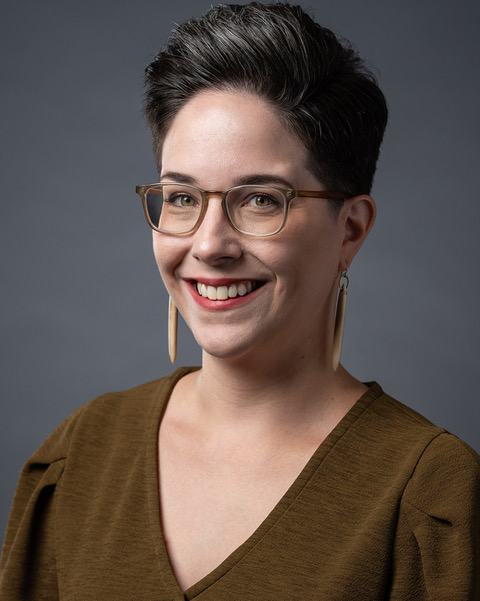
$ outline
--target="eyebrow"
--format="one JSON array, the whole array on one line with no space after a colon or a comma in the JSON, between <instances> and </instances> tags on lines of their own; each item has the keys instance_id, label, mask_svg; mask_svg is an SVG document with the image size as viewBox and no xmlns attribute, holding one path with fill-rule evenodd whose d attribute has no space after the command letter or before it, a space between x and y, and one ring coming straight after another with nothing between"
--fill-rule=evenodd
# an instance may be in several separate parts
<instances>
[{"instance_id":1,"label":"eyebrow","mask_svg":"<svg viewBox=\"0 0 480 601\"><path fill-rule=\"evenodd\" d=\"M242 177L235 180L236 185L262 185L275 184L289 189L293 188L292 184L284 178L270 174L253 174L246 176Z\"/></svg>"},{"instance_id":2,"label":"eyebrow","mask_svg":"<svg viewBox=\"0 0 480 601\"><path fill-rule=\"evenodd\" d=\"M161 175L159 183L160 183L164 180L168 182L169 181L188 184L193 185L197 185L196 180L192 177L185 174L182 174L178 172L168 172Z\"/></svg>"},{"instance_id":3,"label":"eyebrow","mask_svg":"<svg viewBox=\"0 0 480 601\"><path fill-rule=\"evenodd\" d=\"M293 187L289 181L281 177L269 173L265 174L253 174L239 177L234 180L232 187L240 185L277 185L283 188L292 189ZM196 179L189 175L177 172L167 172L161 175L159 184L163 181L170 181L198 186L198 183Z\"/></svg>"}]
</instances>

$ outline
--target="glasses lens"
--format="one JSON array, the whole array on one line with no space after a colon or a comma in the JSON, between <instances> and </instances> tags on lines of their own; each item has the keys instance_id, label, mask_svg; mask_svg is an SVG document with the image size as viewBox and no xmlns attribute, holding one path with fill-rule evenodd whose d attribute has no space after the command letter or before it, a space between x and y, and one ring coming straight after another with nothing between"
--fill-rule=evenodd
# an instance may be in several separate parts
<instances>
[{"instance_id":1,"label":"glasses lens","mask_svg":"<svg viewBox=\"0 0 480 601\"><path fill-rule=\"evenodd\" d=\"M267 235L275 233L282 227L286 211L286 200L283 192L274 188L259 186L239 186L228 191L226 205L229 217L237 229L245 233L257 235Z\"/></svg>"},{"instance_id":2,"label":"glasses lens","mask_svg":"<svg viewBox=\"0 0 480 601\"><path fill-rule=\"evenodd\" d=\"M163 232L170 233L182 233L187 232L194 228L201 213L203 200L201 192L197 188L182 184L164 184L149 188L146 192L145 197L145 203L149 219L154 228Z\"/></svg>"}]
</instances>

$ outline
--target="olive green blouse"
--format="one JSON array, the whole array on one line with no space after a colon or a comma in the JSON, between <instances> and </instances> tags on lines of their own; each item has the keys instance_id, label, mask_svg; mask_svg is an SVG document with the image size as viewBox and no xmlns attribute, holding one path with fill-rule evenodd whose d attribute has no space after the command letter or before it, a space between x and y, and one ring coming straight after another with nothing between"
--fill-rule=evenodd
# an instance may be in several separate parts
<instances>
[{"instance_id":1,"label":"olive green blouse","mask_svg":"<svg viewBox=\"0 0 480 601\"><path fill-rule=\"evenodd\" d=\"M469 446L387 395L374 383L319 447L292 485L258 529L213 571L186 591L180 589L171 570L161 531L157 471L157 435L162 412L175 382L189 370L184 368L167 377L124 392L107 394L78 409L53 433L25 465L14 500L1 558L0 601L178 601L194 599L200 601L363 601L480 601L480 458Z\"/></svg>"}]
</instances>

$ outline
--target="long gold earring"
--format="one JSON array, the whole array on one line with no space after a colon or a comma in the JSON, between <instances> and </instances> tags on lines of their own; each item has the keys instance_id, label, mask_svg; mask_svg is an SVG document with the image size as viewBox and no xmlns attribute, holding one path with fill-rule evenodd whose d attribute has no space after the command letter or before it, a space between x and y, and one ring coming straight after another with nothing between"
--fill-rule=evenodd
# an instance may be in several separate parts
<instances>
[{"instance_id":1,"label":"long gold earring","mask_svg":"<svg viewBox=\"0 0 480 601\"><path fill-rule=\"evenodd\" d=\"M178 315L178 311L173 299L169 297L168 325L168 344L169 356L172 364L175 362L177 353L177 335Z\"/></svg>"},{"instance_id":2,"label":"long gold earring","mask_svg":"<svg viewBox=\"0 0 480 601\"><path fill-rule=\"evenodd\" d=\"M340 360L343 338L346 310L347 290L349 283L349 279L347 275L347 269L341 273L339 285L340 290L339 290L336 310L333 347L333 366L334 370L337 370Z\"/></svg>"}]
</instances>

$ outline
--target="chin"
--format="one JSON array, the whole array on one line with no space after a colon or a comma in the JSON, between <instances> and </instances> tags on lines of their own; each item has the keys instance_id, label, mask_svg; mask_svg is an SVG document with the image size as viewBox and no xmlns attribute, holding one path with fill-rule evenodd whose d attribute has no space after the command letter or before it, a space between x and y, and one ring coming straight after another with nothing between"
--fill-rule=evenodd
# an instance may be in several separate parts
<instances>
[{"instance_id":1,"label":"chin","mask_svg":"<svg viewBox=\"0 0 480 601\"><path fill-rule=\"evenodd\" d=\"M214 337L211 335L215 332L210 332L209 335L194 335L197 342L204 352L209 355L218 359L233 360L239 359L251 353L255 354L263 346L261 341L258 336L252 337L247 336L244 331L243 335L238 332L220 333Z\"/></svg>"},{"instance_id":2,"label":"chin","mask_svg":"<svg viewBox=\"0 0 480 601\"><path fill-rule=\"evenodd\" d=\"M231 360L239 359L241 357L247 354L249 349L249 345L227 344L219 344L217 340L216 342L199 344L203 352L218 359Z\"/></svg>"}]
</instances>

